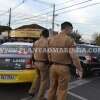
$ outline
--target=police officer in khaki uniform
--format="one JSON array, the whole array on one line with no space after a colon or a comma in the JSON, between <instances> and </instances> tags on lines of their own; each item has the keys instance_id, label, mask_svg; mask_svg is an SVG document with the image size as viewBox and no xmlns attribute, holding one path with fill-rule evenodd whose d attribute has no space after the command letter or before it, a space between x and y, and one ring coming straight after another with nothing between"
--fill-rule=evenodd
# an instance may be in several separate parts
<instances>
[{"instance_id":1,"label":"police officer in khaki uniform","mask_svg":"<svg viewBox=\"0 0 100 100\"><path fill-rule=\"evenodd\" d=\"M35 62L34 64L37 71L38 76L36 82L35 80L35 84L34 85L34 81L29 91L29 94L32 96L30 96L25 99L22 100L33 100L33 99L36 94L36 93L38 89L37 98L36 100L45 100L44 96L49 83L49 76L48 78L49 74L49 68L48 63L49 65L48 60L48 58L46 50L48 45L48 43L49 31L45 29L46 30L43 30L39 39L40 40L38 40L34 43L33 50L34 53L33 54Z\"/></svg>"},{"instance_id":2,"label":"police officer in khaki uniform","mask_svg":"<svg viewBox=\"0 0 100 100\"><path fill-rule=\"evenodd\" d=\"M49 83L48 84L49 80L49 76L48 78L49 74L48 76L49 72L48 59L47 52L45 50L47 49L48 43L49 31L48 30L44 30L41 34L41 35L40 39L35 42L34 47L34 48L38 49L36 51L35 49L34 56L35 63L34 63L38 72L38 80L37 81L41 80L40 81L40 86L37 97L37 100L45 100L44 96ZM36 83L37 85L37 82Z\"/></svg>"},{"instance_id":3,"label":"police officer in khaki uniform","mask_svg":"<svg viewBox=\"0 0 100 100\"><path fill-rule=\"evenodd\" d=\"M70 64L72 64L73 63L76 67L77 71L77 74L81 75L80 76L81 79L82 75L82 68L78 57L74 51L75 43L72 38L68 35L72 32L73 27L71 23L69 22L65 22L61 24L61 33L56 36L55 36L48 40L48 56L49 60L52 64L50 70L50 88L48 92L48 100L67 100L68 83L70 78L70 74L69 70ZM56 49L57 51L56 53L55 51ZM54 49L55 47L55 50Z\"/></svg>"}]
</instances>

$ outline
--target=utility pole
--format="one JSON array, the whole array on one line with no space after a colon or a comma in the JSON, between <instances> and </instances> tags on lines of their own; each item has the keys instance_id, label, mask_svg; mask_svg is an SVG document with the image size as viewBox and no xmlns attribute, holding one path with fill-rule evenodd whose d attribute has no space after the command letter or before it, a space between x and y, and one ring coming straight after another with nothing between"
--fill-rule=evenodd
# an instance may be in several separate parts
<instances>
[{"instance_id":1,"label":"utility pole","mask_svg":"<svg viewBox=\"0 0 100 100\"><path fill-rule=\"evenodd\" d=\"M55 24L55 4L53 4L53 10L52 23L52 33L54 32ZM52 35L53 35L54 34L52 34Z\"/></svg>"},{"instance_id":2,"label":"utility pole","mask_svg":"<svg viewBox=\"0 0 100 100\"><path fill-rule=\"evenodd\" d=\"M11 7L9 10L9 19L8 26L10 29L11 25ZM10 36L10 30L8 30L8 39Z\"/></svg>"},{"instance_id":3,"label":"utility pole","mask_svg":"<svg viewBox=\"0 0 100 100\"><path fill-rule=\"evenodd\" d=\"M54 30L55 26L54 28L55 24L55 15L56 17L55 13L56 9L55 11L55 4L46 2L41 0L34 0L32 1L38 2L43 4L48 5L52 7L53 7L53 11L52 20L52 24L51 31L51 35L53 35Z\"/></svg>"},{"instance_id":4,"label":"utility pole","mask_svg":"<svg viewBox=\"0 0 100 100\"><path fill-rule=\"evenodd\" d=\"M8 25L10 28L11 24L11 9L10 7L9 14L9 20Z\"/></svg>"}]
</instances>

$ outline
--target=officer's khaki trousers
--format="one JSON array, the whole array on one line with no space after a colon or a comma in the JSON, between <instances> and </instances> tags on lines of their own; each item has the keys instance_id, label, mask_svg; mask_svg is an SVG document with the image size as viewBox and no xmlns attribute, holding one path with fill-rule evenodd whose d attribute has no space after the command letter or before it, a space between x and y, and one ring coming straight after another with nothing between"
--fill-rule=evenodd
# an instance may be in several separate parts
<instances>
[{"instance_id":1,"label":"officer's khaki trousers","mask_svg":"<svg viewBox=\"0 0 100 100\"><path fill-rule=\"evenodd\" d=\"M38 87L39 90L38 91L37 100L44 100L44 96L49 84L49 69L48 65L42 62L35 62L35 65L38 73L38 77L34 85L32 85L29 91L29 93L34 93L35 90L35 93ZM40 85L39 86L39 84L40 84Z\"/></svg>"},{"instance_id":2,"label":"officer's khaki trousers","mask_svg":"<svg viewBox=\"0 0 100 100\"><path fill-rule=\"evenodd\" d=\"M36 68L37 74L38 75L36 79L37 80L33 80L31 87L29 90L29 94L37 94L38 91L40 86L40 71L37 69Z\"/></svg>"},{"instance_id":3,"label":"officer's khaki trousers","mask_svg":"<svg viewBox=\"0 0 100 100\"><path fill-rule=\"evenodd\" d=\"M70 78L69 67L67 66L57 64L53 64L50 69L50 88L48 92L48 100L68 100L67 97L68 87L68 83Z\"/></svg>"}]
</instances>

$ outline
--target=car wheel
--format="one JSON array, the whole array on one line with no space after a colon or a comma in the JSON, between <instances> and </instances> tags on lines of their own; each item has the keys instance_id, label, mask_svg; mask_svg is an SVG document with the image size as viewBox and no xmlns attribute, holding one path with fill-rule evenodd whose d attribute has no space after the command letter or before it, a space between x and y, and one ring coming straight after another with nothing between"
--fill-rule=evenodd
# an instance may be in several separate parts
<instances>
[{"instance_id":1,"label":"car wheel","mask_svg":"<svg viewBox=\"0 0 100 100\"><path fill-rule=\"evenodd\" d=\"M83 78L88 78L89 74L88 66L86 64L82 63L81 63L83 70Z\"/></svg>"}]
</instances>

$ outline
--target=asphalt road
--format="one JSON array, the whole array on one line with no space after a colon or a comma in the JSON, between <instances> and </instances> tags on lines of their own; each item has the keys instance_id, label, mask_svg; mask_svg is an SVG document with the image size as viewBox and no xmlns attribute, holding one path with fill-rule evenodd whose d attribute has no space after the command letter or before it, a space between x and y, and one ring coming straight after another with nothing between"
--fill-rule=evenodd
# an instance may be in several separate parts
<instances>
[{"instance_id":1,"label":"asphalt road","mask_svg":"<svg viewBox=\"0 0 100 100\"><path fill-rule=\"evenodd\" d=\"M77 86L69 91L72 93L74 93L74 95L73 96L77 98L77 100L100 100L100 77L92 79L88 81L86 82L88 83L85 83L79 86ZM71 99L69 100L73 100L75 99ZM80 98L81 99L79 99L79 98Z\"/></svg>"},{"instance_id":2,"label":"asphalt road","mask_svg":"<svg viewBox=\"0 0 100 100\"><path fill-rule=\"evenodd\" d=\"M70 83L69 94L69 100L100 100L100 77L97 77L99 78L95 78L86 80L77 80L76 82L76 80ZM27 93L29 86L30 85L17 85L19 84L13 85L8 85L0 84L0 100L21 100L21 98L27 97Z\"/></svg>"},{"instance_id":3,"label":"asphalt road","mask_svg":"<svg viewBox=\"0 0 100 100\"><path fill-rule=\"evenodd\" d=\"M29 87L29 85L23 84L25 85L21 84L20 85L18 84L14 84L16 85L10 84L6 85L8 84L3 85L5 84L0 84L0 100L19 100L24 97L27 96L27 92Z\"/></svg>"}]
</instances>

